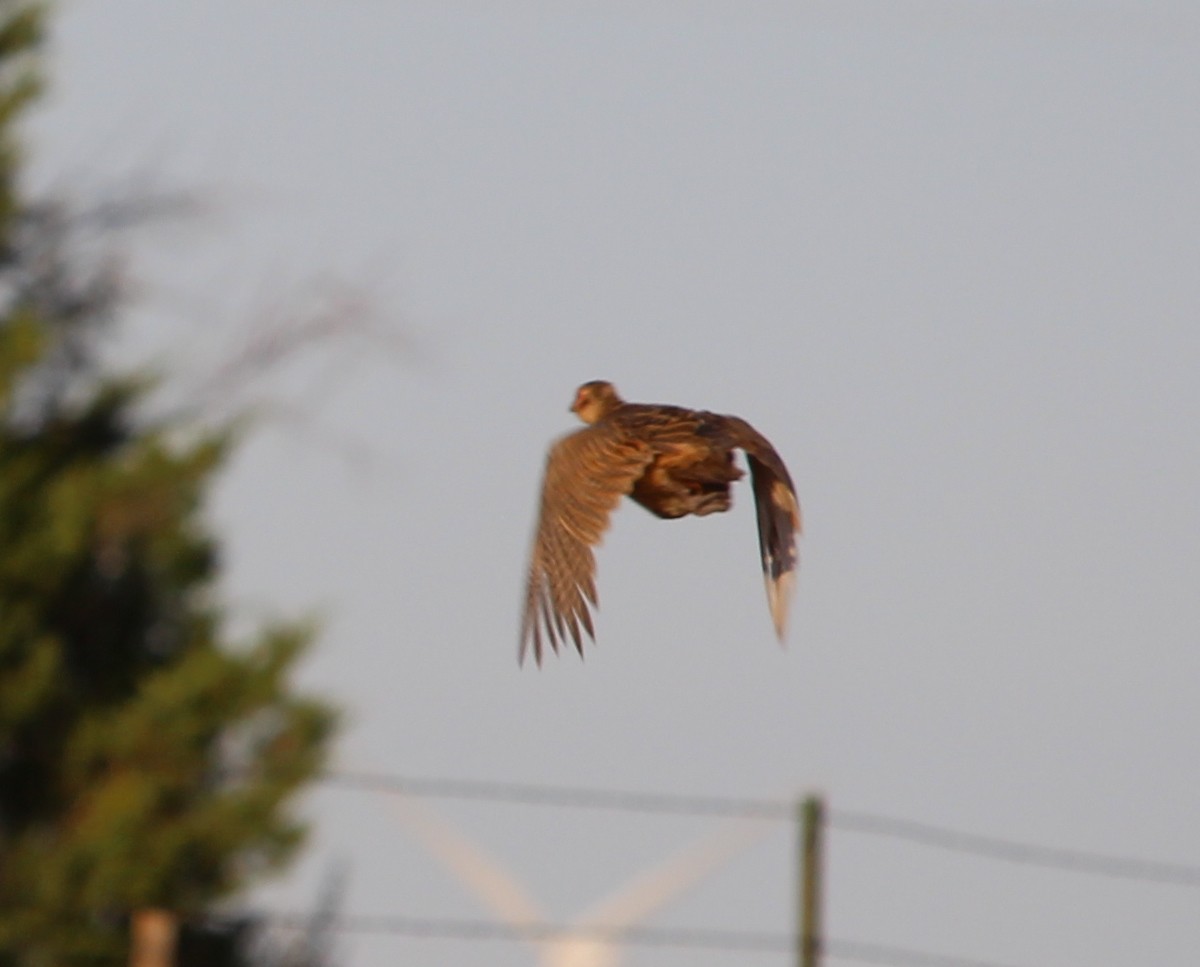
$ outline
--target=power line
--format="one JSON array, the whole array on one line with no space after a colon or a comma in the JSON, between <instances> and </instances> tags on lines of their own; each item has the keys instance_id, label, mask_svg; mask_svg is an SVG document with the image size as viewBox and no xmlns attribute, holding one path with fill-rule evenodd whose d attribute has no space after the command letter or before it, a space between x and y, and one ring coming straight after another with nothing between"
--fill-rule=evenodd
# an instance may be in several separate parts
<instances>
[{"instance_id":1,"label":"power line","mask_svg":"<svg viewBox=\"0 0 1200 967\"><path fill-rule=\"evenodd\" d=\"M658 814L760 819L795 822L795 804L789 801L753 798L654 793L480 780L401 776L357 771L328 772L323 780L328 784L377 792L395 792L412 796ZM873 813L830 809L826 814L829 827L843 831L899 839L929 847L1046 868L1126 880L1195 888L1200 886L1200 866L1163 862L1097 852L1050 847Z\"/></svg>"},{"instance_id":2,"label":"power line","mask_svg":"<svg viewBox=\"0 0 1200 967\"><path fill-rule=\"evenodd\" d=\"M469 941L512 941L537 942L587 940L645 947L680 948L750 954L771 954L790 953L795 950L795 938L790 935L748 931L637 926L627 927L608 927L601 925L569 926L538 922L514 926L476 919L377 915L342 916L330 922L329 928L344 933L393 935L413 939L431 939ZM995 962L940 954L887 945L853 941L829 940L821 946L827 959L853 963L888 965L892 967L1012 967ZM311 918L304 914L260 913L261 918L283 926L303 928Z\"/></svg>"},{"instance_id":3,"label":"power line","mask_svg":"<svg viewBox=\"0 0 1200 967\"><path fill-rule=\"evenodd\" d=\"M1162 862L1130 857L1038 845L979 834L963 832L929 824L866 813L837 810L830 812L829 820L831 827L845 831L896 838L943 850L968 853L1011 862L1121 879L1200 888L1200 867Z\"/></svg>"},{"instance_id":4,"label":"power line","mask_svg":"<svg viewBox=\"0 0 1200 967\"><path fill-rule=\"evenodd\" d=\"M828 959L865 964L888 965L892 967L1011 967L994 961L940 954L887 945L850 941L830 940L823 947Z\"/></svg>"},{"instance_id":5,"label":"power line","mask_svg":"<svg viewBox=\"0 0 1200 967\"><path fill-rule=\"evenodd\" d=\"M475 941L513 941L540 942L581 940L652 947L671 947L749 953L776 953L794 950L794 940L786 935L730 930L635 926L611 927L600 925L571 926L539 922L511 925L476 919L380 915L341 917L331 923L331 928L342 932L388 934L417 938ZM289 914L275 915L267 914L265 918L287 926L299 926L306 922L305 916Z\"/></svg>"},{"instance_id":6,"label":"power line","mask_svg":"<svg viewBox=\"0 0 1200 967\"><path fill-rule=\"evenodd\" d=\"M553 786L493 781L395 776L362 772L337 771L326 774L324 782L371 791L390 791L418 797L463 799L531 805L612 810L642 813L793 820L795 813L794 804L777 800L633 792L582 787Z\"/></svg>"}]
</instances>

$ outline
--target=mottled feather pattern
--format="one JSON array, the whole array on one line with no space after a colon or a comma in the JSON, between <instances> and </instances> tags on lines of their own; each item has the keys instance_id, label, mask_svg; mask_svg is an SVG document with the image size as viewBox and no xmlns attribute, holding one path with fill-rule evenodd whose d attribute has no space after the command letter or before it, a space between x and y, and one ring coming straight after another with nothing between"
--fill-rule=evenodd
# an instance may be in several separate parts
<instances>
[{"instance_id":1,"label":"mottled feather pattern","mask_svg":"<svg viewBox=\"0 0 1200 967\"><path fill-rule=\"evenodd\" d=\"M547 459L537 530L535 535L521 639L521 658L532 644L535 660L541 662L544 641L556 652L560 643L571 642L582 653L583 633L595 637L590 608L596 604L594 547L607 529L611 512L651 458L651 452L616 426L602 425L584 428L557 441Z\"/></svg>"},{"instance_id":2,"label":"mottled feather pattern","mask_svg":"<svg viewBox=\"0 0 1200 967\"><path fill-rule=\"evenodd\" d=\"M799 506L789 473L772 445L747 422L735 417L665 405L624 403L609 382L595 381L579 387L572 408L588 426L555 442L548 455L531 556L519 650L521 660L531 646L539 665L547 643L556 653L561 643L571 642L582 656L584 636L594 638L592 610L597 604L594 552L622 495L627 495L656 515L667 519L725 511L731 506L731 484L743 475L731 457L735 448L746 452L755 501L762 564L771 616L782 642L797 561L796 539L800 531Z\"/></svg>"}]
</instances>

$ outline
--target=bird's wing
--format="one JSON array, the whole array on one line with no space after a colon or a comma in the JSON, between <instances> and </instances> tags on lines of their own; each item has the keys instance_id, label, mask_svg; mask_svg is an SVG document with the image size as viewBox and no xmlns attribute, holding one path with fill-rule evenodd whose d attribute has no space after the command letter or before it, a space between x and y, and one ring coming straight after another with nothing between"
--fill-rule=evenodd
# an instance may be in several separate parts
<instances>
[{"instance_id":1,"label":"bird's wing","mask_svg":"<svg viewBox=\"0 0 1200 967\"><path fill-rule=\"evenodd\" d=\"M531 553L518 659L522 660L531 643L536 661L540 664L545 640L556 652L560 642L571 640L582 655L582 631L594 638L591 610L597 603L593 546L597 545L621 496L628 493L654 455L650 446L617 426L603 421L561 438L549 451L543 482L539 515Z\"/></svg>"},{"instance_id":2,"label":"bird's wing","mask_svg":"<svg viewBox=\"0 0 1200 967\"><path fill-rule=\"evenodd\" d=\"M742 448L747 455L755 501L761 560L770 612L780 642L784 640L788 611L794 589L798 557L796 541L802 529L800 506L790 475L780 456L768 440L745 421L735 417L724 417L732 445Z\"/></svg>"}]
</instances>

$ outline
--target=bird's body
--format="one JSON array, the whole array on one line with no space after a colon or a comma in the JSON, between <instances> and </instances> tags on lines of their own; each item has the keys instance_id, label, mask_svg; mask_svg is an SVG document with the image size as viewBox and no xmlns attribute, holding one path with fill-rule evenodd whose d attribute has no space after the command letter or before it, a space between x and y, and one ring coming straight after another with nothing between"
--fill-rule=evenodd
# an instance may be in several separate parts
<instances>
[{"instance_id":1,"label":"bird's body","mask_svg":"<svg viewBox=\"0 0 1200 967\"><path fill-rule=\"evenodd\" d=\"M741 418L667 405L625 403L610 382L594 381L581 385L571 408L588 426L557 440L548 455L530 567L520 645L521 658L531 644L539 664L545 640L556 652L560 642L571 640L582 655L582 632L594 637L591 609L596 603L594 546L598 543L621 496L626 495L657 516L668 519L726 511L732 506L731 485L745 474L734 464L734 449L746 452L755 499L763 570L775 629L782 641L797 560L795 539L801 527L799 506L788 471L770 443Z\"/></svg>"}]
</instances>

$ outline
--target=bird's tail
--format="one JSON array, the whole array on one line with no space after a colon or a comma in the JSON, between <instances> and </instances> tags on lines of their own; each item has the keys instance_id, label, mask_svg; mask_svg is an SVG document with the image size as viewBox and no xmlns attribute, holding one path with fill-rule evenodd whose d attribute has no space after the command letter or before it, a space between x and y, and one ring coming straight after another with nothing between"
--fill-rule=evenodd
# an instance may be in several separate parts
<instances>
[{"instance_id":1,"label":"bird's tail","mask_svg":"<svg viewBox=\"0 0 1200 967\"><path fill-rule=\"evenodd\" d=\"M737 418L730 418L738 432L738 443L747 455L755 501L762 567L769 607L777 636L783 643L789 607L794 590L798 564L797 539L802 530L801 511L792 481L785 465L771 444L749 424Z\"/></svg>"}]
</instances>

